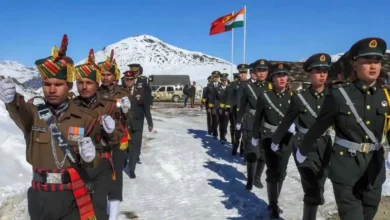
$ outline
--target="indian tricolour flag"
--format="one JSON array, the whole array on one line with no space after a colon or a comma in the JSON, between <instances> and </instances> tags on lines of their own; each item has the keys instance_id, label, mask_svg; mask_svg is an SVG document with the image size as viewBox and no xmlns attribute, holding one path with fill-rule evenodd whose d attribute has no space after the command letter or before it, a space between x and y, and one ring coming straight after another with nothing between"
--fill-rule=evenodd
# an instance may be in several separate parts
<instances>
[{"instance_id":1,"label":"indian tricolour flag","mask_svg":"<svg viewBox=\"0 0 390 220\"><path fill-rule=\"evenodd\" d=\"M229 20L225 22L225 30L229 30L235 28L243 27L244 26L245 14L245 8L242 8L239 12L233 15Z\"/></svg>"}]
</instances>

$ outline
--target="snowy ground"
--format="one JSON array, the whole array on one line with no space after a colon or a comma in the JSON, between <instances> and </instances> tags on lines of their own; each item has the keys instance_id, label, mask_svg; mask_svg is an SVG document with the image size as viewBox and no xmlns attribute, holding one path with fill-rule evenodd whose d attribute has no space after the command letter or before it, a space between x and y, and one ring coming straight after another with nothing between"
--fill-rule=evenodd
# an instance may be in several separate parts
<instances>
[{"instance_id":1,"label":"snowy ground","mask_svg":"<svg viewBox=\"0 0 390 220\"><path fill-rule=\"evenodd\" d=\"M153 113L155 128L150 134L145 128L143 147L141 158L143 163L137 166L137 179L131 180L125 176L124 200L121 205L121 212L135 212L141 220L170 219L174 220L181 219L201 220L206 219L220 220L227 219L268 219L266 210L267 204L266 189L255 189L250 192L245 189L245 181L246 171L242 158L231 156L231 145L223 146L216 140L206 135L205 128L205 113L195 109L155 109ZM8 117L3 105L0 104L0 152L3 157L0 161L3 173L0 179L0 220L25 220L29 219L27 215L25 193L30 177L30 167L25 161L25 144L20 132ZM292 159L288 169L288 174L280 198L280 204L284 212L283 217L287 220L301 219L303 194L300 184L300 178ZM319 208L318 219L324 219L336 210L331 185L328 180L326 187L326 204ZM388 195L390 191L390 184L388 180L384 189L384 194ZM123 220L129 219L122 214L118 219Z\"/></svg>"}]
</instances>

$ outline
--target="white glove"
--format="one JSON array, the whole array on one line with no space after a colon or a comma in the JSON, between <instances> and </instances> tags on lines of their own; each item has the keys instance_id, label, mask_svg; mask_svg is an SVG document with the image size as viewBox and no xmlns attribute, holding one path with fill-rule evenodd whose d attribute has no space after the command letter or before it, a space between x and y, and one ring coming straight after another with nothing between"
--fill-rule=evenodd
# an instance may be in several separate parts
<instances>
[{"instance_id":1,"label":"white glove","mask_svg":"<svg viewBox=\"0 0 390 220\"><path fill-rule=\"evenodd\" d=\"M289 133L295 134L296 132L296 128L294 123L292 123L288 130Z\"/></svg>"},{"instance_id":2,"label":"white glove","mask_svg":"<svg viewBox=\"0 0 390 220\"><path fill-rule=\"evenodd\" d=\"M88 163L93 161L96 155L96 152L95 147L90 137L82 137L84 138L80 139L78 143L79 147L79 152L82 159L86 162L88 162Z\"/></svg>"},{"instance_id":3,"label":"white glove","mask_svg":"<svg viewBox=\"0 0 390 220\"><path fill-rule=\"evenodd\" d=\"M131 104L129 98L127 97L122 97L120 100L122 112L125 114L127 114L130 108L131 108Z\"/></svg>"},{"instance_id":4,"label":"white glove","mask_svg":"<svg viewBox=\"0 0 390 220\"><path fill-rule=\"evenodd\" d=\"M103 118L102 125L104 129L107 134L111 134L114 131L115 127L115 123L114 119L110 116L108 115L104 115Z\"/></svg>"},{"instance_id":5,"label":"white glove","mask_svg":"<svg viewBox=\"0 0 390 220\"><path fill-rule=\"evenodd\" d=\"M276 152L277 151L280 149L279 146L279 144L277 144L271 143L271 147L272 151Z\"/></svg>"},{"instance_id":6,"label":"white glove","mask_svg":"<svg viewBox=\"0 0 390 220\"><path fill-rule=\"evenodd\" d=\"M388 152L386 163L387 168L390 169L390 152Z\"/></svg>"},{"instance_id":7,"label":"white glove","mask_svg":"<svg viewBox=\"0 0 390 220\"><path fill-rule=\"evenodd\" d=\"M16 92L15 85L11 79L5 79L0 81L0 100L4 102L5 103L9 103L13 101L15 97Z\"/></svg>"},{"instance_id":8,"label":"white glove","mask_svg":"<svg viewBox=\"0 0 390 220\"><path fill-rule=\"evenodd\" d=\"M306 156L301 155L300 150L299 152L299 147L296 153L296 159L299 163L303 163L305 161L306 157Z\"/></svg>"},{"instance_id":9,"label":"white glove","mask_svg":"<svg viewBox=\"0 0 390 220\"><path fill-rule=\"evenodd\" d=\"M253 146L257 146L258 144L258 139L253 138L251 139L251 143Z\"/></svg>"},{"instance_id":10,"label":"white glove","mask_svg":"<svg viewBox=\"0 0 390 220\"><path fill-rule=\"evenodd\" d=\"M236 130L241 130L241 123L236 123Z\"/></svg>"},{"instance_id":11,"label":"white glove","mask_svg":"<svg viewBox=\"0 0 390 220\"><path fill-rule=\"evenodd\" d=\"M225 111L225 115L228 116L229 114L229 112L227 111Z\"/></svg>"},{"instance_id":12,"label":"white glove","mask_svg":"<svg viewBox=\"0 0 390 220\"><path fill-rule=\"evenodd\" d=\"M223 109L218 109L219 114L222 115L223 113Z\"/></svg>"},{"instance_id":13,"label":"white glove","mask_svg":"<svg viewBox=\"0 0 390 220\"><path fill-rule=\"evenodd\" d=\"M211 109L208 109L207 112L211 113Z\"/></svg>"}]
</instances>

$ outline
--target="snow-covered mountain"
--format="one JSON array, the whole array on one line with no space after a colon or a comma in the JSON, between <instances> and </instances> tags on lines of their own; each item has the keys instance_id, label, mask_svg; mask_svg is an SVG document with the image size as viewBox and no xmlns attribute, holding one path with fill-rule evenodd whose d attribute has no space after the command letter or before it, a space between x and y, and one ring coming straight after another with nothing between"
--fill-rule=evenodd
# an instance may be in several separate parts
<instances>
[{"instance_id":1,"label":"snow-covered mountain","mask_svg":"<svg viewBox=\"0 0 390 220\"><path fill-rule=\"evenodd\" d=\"M28 67L15 61L0 61L0 76L8 77L8 76L13 78L17 80L21 83L24 83L34 77L39 76L39 74L36 68L34 67Z\"/></svg>"},{"instance_id":2,"label":"snow-covered mountain","mask_svg":"<svg viewBox=\"0 0 390 220\"><path fill-rule=\"evenodd\" d=\"M210 75L212 71L216 70L230 72L231 65L228 61L199 52L190 51L176 47L162 41L155 37L147 35L139 35L124 39L118 42L108 45L98 52L95 48L95 57L97 62L104 61L113 48L115 52L114 58L115 58L121 72L123 72L129 69L128 65L132 63L138 63L142 65L145 75L175 74L180 75L190 75L190 80L202 81ZM81 64L85 62L85 59L77 63L77 64ZM85 58L88 54L88 50L86 52Z\"/></svg>"}]
</instances>

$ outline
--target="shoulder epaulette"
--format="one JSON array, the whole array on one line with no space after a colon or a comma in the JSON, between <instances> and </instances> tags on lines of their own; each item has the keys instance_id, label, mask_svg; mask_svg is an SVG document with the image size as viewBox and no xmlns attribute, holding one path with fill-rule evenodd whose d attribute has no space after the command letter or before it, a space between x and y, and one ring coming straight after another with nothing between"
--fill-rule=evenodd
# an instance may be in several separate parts
<instances>
[{"instance_id":1,"label":"shoulder epaulette","mask_svg":"<svg viewBox=\"0 0 390 220\"><path fill-rule=\"evenodd\" d=\"M273 89L273 87L271 83L268 83L268 89L271 90Z\"/></svg>"},{"instance_id":2,"label":"shoulder epaulette","mask_svg":"<svg viewBox=\"0 0 390 220\"><path fill-rule=\"evenodd\" d=\"M337 88L349 86L351 84L348 82L342 82L344 83L340 83L334 84L333 83L332 88Z\"/></svg>"}]
</instances>

